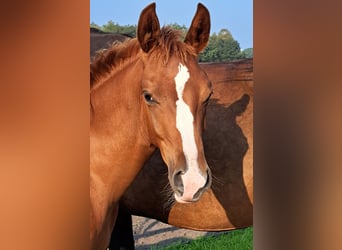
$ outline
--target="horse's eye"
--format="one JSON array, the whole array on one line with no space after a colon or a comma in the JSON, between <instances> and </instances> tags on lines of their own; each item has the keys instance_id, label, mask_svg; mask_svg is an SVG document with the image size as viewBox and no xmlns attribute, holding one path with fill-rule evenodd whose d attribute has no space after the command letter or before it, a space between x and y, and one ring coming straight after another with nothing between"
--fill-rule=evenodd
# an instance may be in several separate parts
<instances>
[{"instance_id":1,"label":"horse's eye","mask_svg":"<svg viewBox=\"0 0 342 250\"><path fill-rule=\"evenodd\" d=\"M143 95L146 102L150 104L154 103L154 100L151 94L147 92L144 92Z\"/></svg>"}]
</instances>

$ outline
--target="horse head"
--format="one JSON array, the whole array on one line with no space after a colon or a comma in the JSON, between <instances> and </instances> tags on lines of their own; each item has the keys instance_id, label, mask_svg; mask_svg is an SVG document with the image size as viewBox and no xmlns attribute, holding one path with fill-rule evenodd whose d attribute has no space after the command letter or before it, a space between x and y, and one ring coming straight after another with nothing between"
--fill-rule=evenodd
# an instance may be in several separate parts
<instances>
[{"instance_id":1,"label":"horse head","mask_svg":"<svg viewBox=\"0 0 342 250\"><path fill-rule=\"evenodd\" d=\"M198 55L206 46L209 38L210 26L210 18L208 10L200 3L184 41L179 40L179 34L169 28L161 28L155 10L154 3L145 8L142 12L138 23L137 38L143 53L141 53L141 61L143 65L143 71L141 83L141 102L144 115L143 119L147 128L146 135L152 144L160 149L162 157L168 167L168 176L176 201L183 203L197 201L203 192L211 186L211 173L205 158L202 140L202 135L206 106L212 92L211 83L205 73L198 64Z\"/></svg>"}]
</instances>

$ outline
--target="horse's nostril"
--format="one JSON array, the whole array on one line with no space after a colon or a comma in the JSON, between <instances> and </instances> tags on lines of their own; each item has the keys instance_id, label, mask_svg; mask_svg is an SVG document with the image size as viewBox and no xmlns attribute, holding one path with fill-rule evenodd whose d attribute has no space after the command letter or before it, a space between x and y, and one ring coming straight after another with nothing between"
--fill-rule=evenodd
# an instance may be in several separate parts
<instances>
[{"instance_id":1,"label":"horse's nostril","mask_svg":"<svg viewBox=\"0 0 342 250\"><path fill-rule=\"evenodd\" d=\"M204 187L205 188L207 189L208 187L209 189L212 183L212 175L210 170L208 167L207 172L207 180Z\"/></svg>"},{"instance_id":2,"label":"horse's nostril","mask_svg":"<svg viewBox=\"0 0 342 250\"><path fill-rule=\"evenodd\" d=\"M204 191L204 188L200 188L195 194L193 197L193 200L198 200Z\"/></svg>"},{"instance_id":3,"label":"horse's nostril","mask_svg":"<svg viewBox=\"0 0 342 250\"><path fill-rule=\"evenodd\" d=\"M176 192L181 196L183 195L184 189L184 188L182 180L181 175L185 173L183 171L179 171L175 173L173 179L174 185L176 189Z\"/></svg>"},{"instance_id":4,"label":"horse's nostril","mask_svg":"<svg viewBox=\"0 0 342 250\"><path fill-rule=\"evenodd\" d=\"M207 173L207 179L205 185L197 191L193 197L194 200L198 200L204 191L208 189L211 185L211 177L210 170L208 170Z\"/></svg>"}]
</instances>

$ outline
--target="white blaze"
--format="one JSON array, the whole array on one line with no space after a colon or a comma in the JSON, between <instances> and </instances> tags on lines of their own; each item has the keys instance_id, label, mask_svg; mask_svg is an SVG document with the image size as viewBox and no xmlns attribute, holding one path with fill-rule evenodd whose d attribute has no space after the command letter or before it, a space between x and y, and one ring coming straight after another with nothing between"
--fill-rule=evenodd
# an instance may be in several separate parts
<instances>
[{"instance_id":1,"label":"white blaze","mask_svg":"<svg viewBox=\"0 0 342 250\"><path fill-rule=\"evenodd\" d=\"M194 123L193 125L194 118L189 106L184 102L183 97L183 92L186 84L190 76L188 68L180 63L178 67L178 72L174 79L175 79L176 90L178 98L176 102L176 126L180 133L182 141L183 151L185 156L187 168L186 172L181 176L184 186L183 199L191 200L194 195L198 190L204 186L206 182L206 178L201 173L198 162L198 153L197 146L195 142L194 131ZM179 201L178 197L175 198Z\"/></svg>"}]
</instances>

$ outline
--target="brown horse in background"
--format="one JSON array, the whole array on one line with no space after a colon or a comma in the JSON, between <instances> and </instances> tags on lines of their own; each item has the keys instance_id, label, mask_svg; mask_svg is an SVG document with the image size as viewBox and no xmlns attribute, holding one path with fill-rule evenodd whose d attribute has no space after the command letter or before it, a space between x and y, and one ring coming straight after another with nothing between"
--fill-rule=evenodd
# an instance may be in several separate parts
<instances>
[{"instance_id":1,"label":"brown horse in background","mask_svg":"<svg viewBox=\"0 0 342 250\"><path fill-rule=\"evenodd\" d=\"M178 33L168 28L161 29L155 11L154 3L145 8L140 15L137 32L137 39L132 39L112 48L104 53L98 55L91 65L90 107L91 111L90 132L90 233L91 249L104 249L108 246L110 235L116 220L119 200L147 160L158 147L162 157L168 168L168 179L173 192L174 199L181 203L196 202L211 185L211 174L205 158L202 141L202 133L206 107L212 92L211 83L205 73L198 65L197 56L206 46L209 38L210 26L209 11L200 3L183 43Z\"/></svg>"},{"instance_id":2,"label":"brown horse in background","mask_svg":"<svg viewBox=\"0 0 342 250\"><path fill-rule=\"evenodd\" d=\"M206 128L203 134L203 142L207 160L212 172L213 180L211 189L203 195L197 203L181 204L173 201L168 192L167 168L163 162L158 151L154 153L152 157L145 165L121 199L118 219L113 232L109 248L110 250L119 249L134 249L134 244L131 215L138 215L155 219L179 227L207 231L215 231L232 230L253 225L253 95L253 59L246 59L232 62L200 64L212 81L213 95L208 104L206 116Z\"/></svg>"},{"instance_id":3,"label":"brown horse in background","mask_svg":"<svg viewBox=\"0 0 342 250\"><path fill-rule=\"evenodd\" d=\"M124 34L113 33L105 32L95 28L91 27L90 30L90 58L92 62L97 52L100 49L107 49L111 47L116 42L123 42L128 39L133 38L129 36Z\"/></svg>"}]
</instances>

